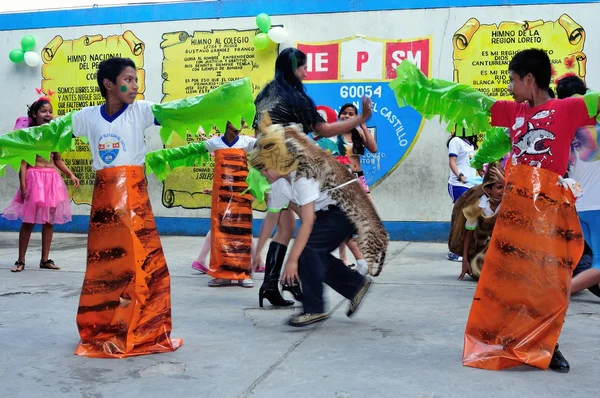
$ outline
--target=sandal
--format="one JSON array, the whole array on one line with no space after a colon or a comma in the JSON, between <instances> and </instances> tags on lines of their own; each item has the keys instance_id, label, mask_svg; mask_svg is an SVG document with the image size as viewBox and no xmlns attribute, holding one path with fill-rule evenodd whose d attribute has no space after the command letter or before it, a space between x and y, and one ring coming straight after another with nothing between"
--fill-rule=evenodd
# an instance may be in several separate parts
<instances>
[{"instance_id":1,"label":"sandal","mask_svg":"<svg viewBox=\"0 0 600 398\"><path fill-rule=\"evenodd\" d=\"M23 271L25 267L25 263L22 261L18 260L14 263L14 267L11 270L11 272L19 272Z\"/></svg>"},{"instance_id":2,"label":"sandal","mask_svg":"<svg viewBox=\"0 0 600 398\"><path fill-rule=\"evenodd\" d=\"M61 268L57 266L56 266L53 260L49 259L45 261L40 261L40 268L43 269L58 270Z\"/></svg>"}]
</instances>

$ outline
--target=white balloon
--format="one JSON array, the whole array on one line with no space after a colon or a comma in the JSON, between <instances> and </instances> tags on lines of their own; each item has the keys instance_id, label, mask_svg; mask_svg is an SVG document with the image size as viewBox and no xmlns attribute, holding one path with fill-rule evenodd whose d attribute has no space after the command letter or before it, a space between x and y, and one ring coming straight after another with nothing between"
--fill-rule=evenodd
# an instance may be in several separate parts
<instances>
[{"instance_id":1,"label":"white balloon","mask_svg":"<svg viewBox=\"0 0 600 398\"><path fill-rule=\"evenodd\" d=\"M269 30L268 35L271 40L276 43L281 43L285 41L288 37L288 34L286 30L282 27L274 27Z\"/></svg>"},{"instance_id":2,"label":"white balloon","mask_svg":"<svg viewBox=\"0 0 600 398\"><path fill-rule=\"evenodd\" d=\"M31 51L25 52L24 59L24 60L27 65L31 67L35 67L39 65L41 63L41 59L39 55L35 52Z\"/></svg>"}]
</instances>

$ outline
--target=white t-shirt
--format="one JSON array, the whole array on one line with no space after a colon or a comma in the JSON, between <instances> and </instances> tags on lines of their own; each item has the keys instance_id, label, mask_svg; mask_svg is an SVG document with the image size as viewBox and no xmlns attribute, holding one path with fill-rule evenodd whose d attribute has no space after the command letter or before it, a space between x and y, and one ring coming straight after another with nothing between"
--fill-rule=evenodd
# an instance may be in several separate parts
<instances>
[{"instance_id":1,"label":"white t-shirt","mask_svg":"<svg viewBox=\"0 0 600 398\"><path fill-rule=\"evenodd\" d=\"M475 151L474 147L470 143L459 137L453 137L449 143L449 157L456 156L456 162L459 172L463 174L468 179L476 178L476 170L470 166L470 160L474 157ZM461 186L470 188L474 185L470 183L463 183L459 181L454 173L450 171L448 182L448 184L455 186Z\"/></svg>"},{"instance_id":2,"label":"white t-shirt","mask_svg":"<svg viewBox=\"0 0 600 398\"><path fill-rule=\"evenodd\" d=\"M206 148L208 152L215 152L216 150L225 149L238 148L242 149L247 153L253 150L255 146L257 139L249 136L239 134L233 142L227 142L224 135L212 138L206 141Z\"/></svg>"},{"instance_id":3,"label":"white t-shirt","mask_svg":"<svg viewBox=\"0 0 600 398\"><path fill-rule=\"evenodd\" d=\"M279 211L286 208L291 201L299 207L315 201L315 211L323 210L329 206L337 204L330 196L327 192L321 192L319 182L313 179L307 179L303 177L295 180L296 172L291 172L289 178L280 178L271 184L271 189L269 193L268 203L269 211Z\"/></svg>"},{"instance_id":4,"label":"white t-shirt","mask_svg":"<svg viewBox=\"0 0 600 398\"><path fill-rule=\"evenodd\" d=\"M144 131L154 125L154 116L152 112L152 102L139 100L130 105L126 105L116 114L110 117L106 114L103 105L84 108L73 115L73 127L74 135L78 137L87 137L92 157L92 167L96 170L111 167L127 165L143 165L146 152L146 146L144 136Z\"/></svg>"},{"instance_id":5,"label":"white t-shirt","mask_svg":"<svg viewBox=\"0 0 600 398\"><path fill-rule=\"evenodd\" d=\"M497 214L500 208L500 203L496 208L496 210L492 210L489 199L486 195L482 195L479 202L478 206L482 209L483 215L488 218L489 218ZM468 230L473 230L477 229L478 225L478 220L475 220L474 223L471 223L467 220L465 227Z\"/></svg>"},{"instance_id":6,"label":"white t-shirt","mask_svg":"<svg viewBox=\"0 0 600 398\"><path fill-rule=\"evenodd\" d=\"M600 160L583 161L580 157L580 152L575 149L575 153L576 159L573 166L569 169L569 177L577 181L581 186L584 192L582 196L577 199L576 204L577 211L587 211L600 210ZM595 139L586 130L590 127L577 130L576 138L581 134L586 134L586 137L580 138ZM597 134L600 133L600 124L595 127Z\"/></svg>"}]
</instances>

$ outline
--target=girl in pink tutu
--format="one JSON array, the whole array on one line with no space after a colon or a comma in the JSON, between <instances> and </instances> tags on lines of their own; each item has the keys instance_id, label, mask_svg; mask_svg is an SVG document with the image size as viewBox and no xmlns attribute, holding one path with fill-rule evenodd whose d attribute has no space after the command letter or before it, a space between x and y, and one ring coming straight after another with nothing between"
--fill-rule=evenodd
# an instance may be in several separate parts
<instances>
[{"instance_id":1,"label":"girl in pink tutu","mask_svg":"<svg viewBox=\"0 0 600 398\"><path fill-rule=\"evenodd\" d=\"M35 224L42 224L42 253L39 268L57 270L59 269L49 257L50 246L52 238L54 224L62 224L71 221L71 214L70 201L66 186L56 168L69 177L75 187L79 187L79 180L65 165L59 153L52 153L49 160L37 156L34 167L22 161L19 175L20 179L20 187L9 206L5 209L2 216L10 220L15 220L19 218L23 221L19 235L19 256L11 272L21 272L25 267L25 256L32 231ZM41 125L49 122L53 117L53 110L48 98L43 97L30 106L28 112L28 118L18 118L15 129Z\"/></svg>"}]
</instances>

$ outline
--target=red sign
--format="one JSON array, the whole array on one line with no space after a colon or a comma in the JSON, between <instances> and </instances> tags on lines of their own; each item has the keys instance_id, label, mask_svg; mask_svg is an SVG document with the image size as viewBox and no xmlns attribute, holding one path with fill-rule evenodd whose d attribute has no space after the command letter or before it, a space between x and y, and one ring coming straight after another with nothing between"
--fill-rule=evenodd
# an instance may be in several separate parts
<instances>
[{"instance_id":1,"label":"red sign","mask_svg":"<svg viewBox=\"0 0 600 398\"><path fill-rule=\"evenodd\" d=\"M423 39L421 40L403 42L390 42L386 43L386 79L394 79L396 76L396 68L403 60L407 59L416 65L427 76L429 75L430 39Z\"/></svg>"},{"instance_id":2,"label":"red sign","mask_svg":"<svg viewBox=\"0 0 600 398\"><path fill-rule=\"evenodd\" d=\"M391 80L396 77L396 68L403 60L408 60L417 66L425 75L429 76L430 58L430 38L400 41L373 39L361 37L352 38L318 44L306 44L298 43L297 47L307 55L307 81L364 81Z\"/></svg>"},{"instance_id":3,"label":"red sign","mask_svg":"<svg viewBox=\"0 0 600 398\"><path fill-rule=\"evenodd\" d=\"M305 44L298 44L298 49L305 53L307 56L307 80L334 80L338 79L339 63L339 43L334 43L332 44L319 44L315 45Z\"/></svg>"}]
</instances>

